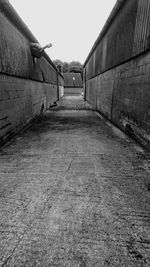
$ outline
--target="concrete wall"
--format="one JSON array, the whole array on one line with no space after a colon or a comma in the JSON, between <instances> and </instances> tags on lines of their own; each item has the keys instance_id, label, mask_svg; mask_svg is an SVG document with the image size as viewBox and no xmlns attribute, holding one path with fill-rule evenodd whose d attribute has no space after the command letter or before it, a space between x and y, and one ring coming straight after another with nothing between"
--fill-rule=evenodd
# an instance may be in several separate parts
<instances>
[{"instance_id":1,"label":"concrete wall","mask_svg":"<svg viewBox=\"0 0 150 267\"><path fill-rule=\"evenodd\" d=\"M109 71L104 73L103 75L99 75L98 78L97 95L97 110L101 112L110 119L112 118L111 116L112 108L112 104L113 92L115 80L115 70L113 69Z\"/></svg>"},{"instance_id":2,"label":"concrete wall","mask_svg":"<svg viewBox=\"0 0 150 267\"><path fill-rule=\"evenodd\" d=\"M92 49L84 65L84 87L86 98L93 106L94 109L97 110L103 114L122 129L129 132L139 140L143 144L150 148L150 64L150 41L148 44L150 29L150 0L136 0L132 1L128 0L124 1L122 0L117 13L111 13L116 15L112 18L111 16L110 24L107 23L106 31L101 34L94 49ZM127 42L124 41L126 38Z\"/></svg>"},{"instance_id":3,"label":"concrete wall","mask_svg":"<svg viewBox=\"0 0 150 267\"><path fill-rule=\"evenodd\" d=\"M129 61L91 79L86 82L86 92L87 96L86 99L91 103L95 110L96 110L103 114L111 120L122 129L125 130L131 131L131 133L135 135L141 143L150 146L150 52L143 54L136 58Z\"/></svg>"},{"instance_id":4,"label":"concrete wall","mask_svg":"<svg viewBox=\"0 0 150 267\"><path fill-rule=\"evenodd\" d=\"M86 99L89 100L87 101L91 103L94 109L96 109L97 93L97 81L98 83L97 77L96 77L92 79L87 81L86 88L87 92L86 95Z\"/></svg>"},{"instance_id":5,"label":"concrete wall","mask_svg":"<svg viewBox=\"0 0 150 267\"><path fill-rule=\"evenodd\" d=\"M139 140L144 142L146 144L150 145L150 52L147 53L116 68L116 71L113 97L112 116L113 121L121 127L124 128L130 127Z\"/></svg>"},{"instance_id":6,"label":"concrete wall","mask_svg":"<svg viewBox=\"0 0 150 267\"><path fill-rule=\"evenodd\" d=\"M1 144L24 126L35 117L45 110L58 99L58 94L59 84L61 85L61 78L59 79L56 67L54 66L49 57L45 54L39 59L35 59L32 55L30 49L30 42L38 42L23 22L7 0L2 0L0 7L0 50L0 144Z\"/></svg>"},{"instance_id":7,"label":"concrete wall","mask_svg":"<svg viewBox=\"0 0 150 267\"><path fill-rule=\"evenodd\" d=\"M40 115L43 110L47 108L56 100L57 96L57 86L39 82L35 82L28 80L4 75L0 75L0 144L6 140L28 123L36 116Z\"/></svg>"}]
</instances>

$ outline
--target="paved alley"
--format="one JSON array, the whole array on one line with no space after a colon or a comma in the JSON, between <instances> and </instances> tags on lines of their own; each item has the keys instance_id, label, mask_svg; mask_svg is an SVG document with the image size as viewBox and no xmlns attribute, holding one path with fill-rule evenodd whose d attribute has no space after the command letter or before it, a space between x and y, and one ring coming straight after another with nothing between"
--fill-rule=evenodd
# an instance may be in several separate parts
<instances>
[{"instance_id":1,"label":"paved alley","mask_svg":"<svg viewBox=\"0 0 150 267\"><path fill-rule=\"evenodd\" d=\"M104 266L133 267L150 266L150 154L143 149L131 139L92 110L88 104L80 97L64 97L57 107L53 107L42 117L37 120L27 129L0 149L0 266L20 267L25 266L58 267L99 267Z\"/></svg>"}]
</instances>

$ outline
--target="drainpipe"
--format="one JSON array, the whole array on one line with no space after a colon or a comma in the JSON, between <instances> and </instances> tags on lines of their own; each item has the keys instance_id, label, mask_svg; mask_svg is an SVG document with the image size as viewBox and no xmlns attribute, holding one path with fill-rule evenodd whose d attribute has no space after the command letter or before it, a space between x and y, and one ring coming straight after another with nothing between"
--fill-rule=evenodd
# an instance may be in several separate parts
<instances>
[{"instance_id":1,"label":"drainpipe","mask_svg":"<svg viewBox=\"0 0 150 267\"><path fill-rule=\"evenodd\" d=\"M86 69L85 67L84 80L85 87L84 90L84 101L86 101L86 89L87 91L86 84Z\"/></svg>"},{"instance_id":2,"label":"drainpipe","mask_svg":"<svg viewBox=\"0 0 150 267\"><path fill-rule=\"evenodd\" d=\"M59 101L59 71L57 71L57 101Z\"/></svg>"}]
</instances>

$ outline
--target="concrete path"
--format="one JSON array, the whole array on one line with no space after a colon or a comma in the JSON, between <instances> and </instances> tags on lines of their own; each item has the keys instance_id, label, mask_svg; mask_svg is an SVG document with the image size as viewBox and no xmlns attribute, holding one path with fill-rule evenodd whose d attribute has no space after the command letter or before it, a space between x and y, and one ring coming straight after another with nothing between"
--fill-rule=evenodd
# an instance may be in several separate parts
<instances>
[{"instance_id":1,"label":"concrete path","mask_svg":"<svg viewBox=\"0 0 150 267\"><path fill-rule=\"evenodd\" d=\"M28 266L34 266L85 267L116 266L120 267L127 266L150 266L150 155L129 138L102 118L97 116L81 98L69 97L60 102L59 106L47 112L45 116L34 123L30 128L19 135L6 146L0 149L0 266Z\"/></svg>"}]
</instances>

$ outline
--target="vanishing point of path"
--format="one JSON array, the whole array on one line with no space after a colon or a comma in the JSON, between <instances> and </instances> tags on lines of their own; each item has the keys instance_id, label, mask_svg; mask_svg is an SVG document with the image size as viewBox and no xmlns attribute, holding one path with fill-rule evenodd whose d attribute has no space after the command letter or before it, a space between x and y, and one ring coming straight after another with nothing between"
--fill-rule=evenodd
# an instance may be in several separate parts
<instances>
[{"instance_id":1,"label":"vanishing point of path","mask_svg":"<svg viewBox=\"0 0 150 267\"><path fill-rule=\"evenodd\" d=\"M0 266L21 267L27 266L54 267L90 267L113 266L118 267L129 266L150 266L150 155L146 152L131 139L94 112L90 108L80 97L66 97L60 102L58 107L54 107L38 120L34 122L32 126L20 134L12 141L0 149Z\"/></svg>"}]
</instances>

